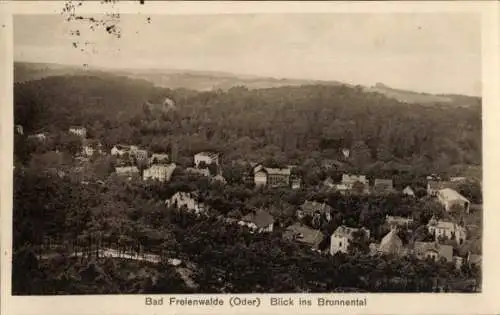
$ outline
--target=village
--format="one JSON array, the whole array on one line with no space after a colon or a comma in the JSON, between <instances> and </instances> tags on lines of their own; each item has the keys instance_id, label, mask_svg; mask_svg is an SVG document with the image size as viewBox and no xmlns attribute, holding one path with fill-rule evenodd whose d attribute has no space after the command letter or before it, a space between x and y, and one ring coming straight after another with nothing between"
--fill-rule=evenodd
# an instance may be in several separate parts
<instances>
[{"instance_id":1,"label":"village","mask_svg":"<svg viewBox=\"0 0 500 315\"><path fill-rule=\"evenodd\" d=\"M409 199L424 199L441 207L443 215L438 217L433 216L423 224L412 217L400 217L390 212L385 217L384 229L386 233L379 241L373 237L374 231L364 227L355 227L344 224L338 225L331 235L326 235L321 231L320 226L333 220L333 207L325 201L307 200L296 209L294 222L285 226L275 218L264 208L255 209L246 215L227 217L218 216L227 223L245 226L253 233L270 233L280 228L283 238L300 244L321 255L351 254L352 243L364 242L369 245L369 253L373 256L388 255L394 257L412 256L422 260L431 260L451 264L459 270L464 264L479 266L481 262L481 254L471 249L470 243L477 239L480 227L475 224L482 211L481 205L473 203L457 191L458 185L467 181L465 176L450 177L445 180L437 174L430 174L425 178L426 184L424 195L416 193L416 187L407 185L398 189L391 178L375 178L369 179L366 175L343 173L340 179L327 178L315 189L344 196L383 196L395 195ZM221 161L224 157L218 152L198 152L192 156L192 165L184 167L176 164L178 154L174 148L169 152L152 152L133 144L116 144L107 150L97 139L87 139L87 129L81 126L75 126L68 129L68 134L81 138L81 149L74 155L75 168L84 172L86 164L91 157L110 156L116 160L114 175L127 181L150 183L168 183L175 172L181 172L190 176L206 178L212 183L219 185L229 185L224 177L224 172ZM295 165L275 165L271 167L260 162L248 161L245 165L244 184L256 191L279 189L300 190L304 188L301 177L294 172ZM165 207L170 207L193 213L199 216L208 216L213 215L211 207L201 200L202 191L179 191L164 201ZM40 133L26 137L43 142L49 134ZM417 230L423 231L432 238L422 241L415 237ZM349 148L342 148L341 153L345 160L349 158ZM18 135L23 135L22 126L16 126L15 130ZM58 176L67 176L64 172L56 170ZM409 235L408 239L402 240L401 233ZM83 184L89 181L81 179Z\"/></svg>"}]
</instances>

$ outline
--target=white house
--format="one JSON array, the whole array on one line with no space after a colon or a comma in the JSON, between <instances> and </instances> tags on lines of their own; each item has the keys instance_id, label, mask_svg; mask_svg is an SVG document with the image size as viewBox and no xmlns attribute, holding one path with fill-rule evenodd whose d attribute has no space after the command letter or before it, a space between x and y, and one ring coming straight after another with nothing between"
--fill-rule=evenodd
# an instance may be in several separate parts
<instances>
[{"instance_id":1,"label":"white house","mask_svg":"<svg viewBox=\"0 0 500 315\"><path fill-rule=\"evenodd\" d=\"M83 138L86 138L87 133L87 129L85 127L77 126L73 126L69 128L69 133L71 133L79 136Z\"/></svg>"},{"instance_id":2,"label":"white house","mask_svg":"<svg viewBox=\"0 0 500 315\"><path fill-rule=\"evenodd\" d=\"M130 146L124 145L115 145L111 150L111 155L116 156L122 156L125 154L130 152Z\"/></svg>"},{"instance_id":3,"label":"white house","mask_svg":"<svg viewBox=\"0 0 500 315\"><path fill-rule=\"evenodd\" d=\"M347 191L352 191L355 187L355 185L359 183L363 185L363 193L368 193L369 189L369 183L367 177L364 175L354 175L344 174L343 173L342 178L340 185L337 185L337 190L346 192Z\"/></svg>"},{"instance_id":4,"label":"white house","mask_svg":"<svg viewBox=\"0 0 500 315\"><path fill-rule=\"evenodd\" d=\"M208 165L213 163L214 164L219 165L219 155L218 153L206 152L201 152L194 155L194 164L197 169L199 167L201 162L203 162Z\"/></svg>"},{"instance_id":5,"label":"white house","mask_svg":"<svg viewBox=\"0 0 500 315\"><path fill-rule=\"evenodd\" d=\"M174 171L176 167L176 164L172 163L173 164L165 165L153 165L149 168L144 170L143 175L143 179L146 180L150 179L162 181L160 182L166 182L170 181L171 178Z\"/></svg>"},{"instance_id":6,"label":"white house","mask_svg":"<svg viewBox=\"0 0 500 315\"><path fill-rule=\"evenodd\" d=\"M438 200L444 207L447 212L452 211L458 209L465 212L465 213L469 213L470 201L466 198L456 191L450 188L446 188L438 191L437 196Z\"/></svg>"},{"instance_id":7,"label":"white house","mask_svg":"<svg viewBox=\"0 0 500 315\"><path fill-rule=\"evenodd\" d=\"M254 168L254 182L257 187L261 187L268 186L274 187L289 186L290 182L291 170L288 168L272 168L263 167L259 168L258 167L256 172Z\"/></svg>"},{"instance_id":8,"label":"white house","mask_svg":"<svg viewBox=\"0 0 500 315\"><path fill-rule=\"evenodd\" d=\"M170 207L181 208L185 207L188 211L192 211L196 213L204 212L204 205L198 201L198 197L197 193L193 192L177 192L169 199L165 201L165 204Z\"/></svg>"},{"instance_id":9,"label":"white house","mask_svg":"<svg viewBox=\"0 0 500 315\"><path fill-rule=\"evenodd\" d=\"M410 186L406 186L403 190L402 192L404 195L413 197L415 196L415 192L414 191Z\"/></svg>"},{"instance_id":10,"label":"white house","mask_svg":"<svg viewBox=\"0 0 500 315\"><path fill-rule=\"evenodd\" d=\"M190 168L186 168L185 170L187 173L194 174L207 177L210 177L210 172L208 168L205 168L201 169L189 167Z\"/></svg>"},{"instance_id":11,"label":"white house","mask_svg":"<svg viewBox=\"0 0 500 315\"><path fill-rule=\"evenodd\" d=\"M330 251L330 255L334 255L338 252L348 253L348 247L353 238L356 233L363 231L367 240L370 236L370 231L364 228L353 228L342 225L337 228L331 236Z\"/></svg>"},{"instance_id":12,"label":"white house","mask_svg":"<svg viewBox=\"0 0 500 315\"><path fill-rule=\"evenodd\" d=\"M430 234L434 235L436 241L437 240L442 237L450 240L454 240L460 245L464 243L466 239L466 232L465 228L453 222L437 220L433 217L429 222L427 226Z\"/></svg>"}]
</instances>

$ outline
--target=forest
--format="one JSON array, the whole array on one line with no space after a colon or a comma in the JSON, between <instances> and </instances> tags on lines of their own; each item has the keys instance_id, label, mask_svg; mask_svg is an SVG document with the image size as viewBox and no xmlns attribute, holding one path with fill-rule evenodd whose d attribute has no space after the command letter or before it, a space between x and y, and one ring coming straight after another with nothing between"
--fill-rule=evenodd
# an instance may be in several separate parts
<instances>
[{"instance_id":1,"label":"forest","mask_svg":"<svg viewBox=\"0 0 500 315\"><path fill-rule=\"evenodd\" d=\"M368 255L367 243L353 242L350 254L322 255L296 243L282 238L284 220L293 214L283 212L271 234L255 234L236 224L229 224L221 220L220 214L229 213L231 200L220 186L208 187L205 202L217 208L207 216L197 216L181 210L166 207L162 201L174 192L190 184L180 175L167 184L145 184L109 177L103 185L96 183L83 184L71 178L46 174L34 166L15 173L14 222L13 293L20 294L151 293L156 292L181 293L322 292L351 290L374 292L434 292L439 285L446 291L471 292L478 282L467 285L473 279L480 282L480 272L477 267L465 265L457 270L453 264L394 257L372 257ZM373 229L378 239L386 232L380 229L385 213L400 206L399 216L414 212L424 216L439 215L440 209L420 210L427 205L394 198L386 202L371 200L369 209L355 210L363 203L358 200L331 194L328 201L336 204L333 222L321 226L326 234L342 221L353 226L365 225ZM108 258L97 258L94 253L98 248L109 247L128 252L142 251L157 254L166 259L174 257L182 260L191 268L190 280L196 285L187 285L173 266L163 263L157 264ZM250 203L239 210L244 212L258 201L252 199L268 199L255 193L244 198ZM91 255L89 259L71 257L70 252L86 252ZM417 231L419 241L430 237ZM239 195L245 195L245 191L240 189Z\"/></svg>"},{"instance_id":2,"label":"forest","mask_svg":"<svg viewBox=\"0 0 500 315\"><path fill-rule=\"evenodd\" d=\"M73 125L87 126L90 136L103 142L108 148L117 143L138 144L155 151L168 151L174 142L181 157L189 156L198 151L211 150L223 153L223 164L238 160L255 161L269 159L288 164L316 164L325 159L339 159L341 148L350 148L351 154L348 166L354 171L370 173L379 171L423 173L436 172L453 175L481 165L481 106L462 107L434 106L401 103L380 94L364 92L361 87L311 85L250 90L244 87L234 87L226 91L199 92L182 89L171 90L153 86L150 82L109 75L94 76L61 76L15 84L15 123L22 125L27 133L62 131ZM175 102L175 109L160 106L167 97ZM481 103L476 98L471 103ZM147 103L160 104L152 107Z\"/></svg>"}]
</instances>

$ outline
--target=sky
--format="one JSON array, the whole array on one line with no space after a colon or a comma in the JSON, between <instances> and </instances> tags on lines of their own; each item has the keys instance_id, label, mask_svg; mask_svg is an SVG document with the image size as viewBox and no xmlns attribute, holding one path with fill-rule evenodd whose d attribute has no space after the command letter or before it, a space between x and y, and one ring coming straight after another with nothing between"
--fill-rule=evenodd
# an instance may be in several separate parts
<instances>
[{"instance_id":1,"label":"sky","mask_svg":"<svg viewBox=\"0 0 500 315\"><path fill-rule=\"evenodd\" d=\"M122 38L117 38L100 29L91 31L87 22L67 22L62 15L14 15L14 60L19 61L44 62L81 65L86 63L90 67L177 69L220 71L238 74L249 74L279 78L291 78L340 81L353 84L370 85L380 82L392 87L430 93L451 93L473 95L481 95L481 21L479 16L469 13L327 13L323 14L183 15L152 15L150 24L145 15L135 14L121 15L119 23ZM86 48L83 52L73 47L75 40ZM80 30L80 36L72 35L71 31Z\"/></svg>"}]
</instances>

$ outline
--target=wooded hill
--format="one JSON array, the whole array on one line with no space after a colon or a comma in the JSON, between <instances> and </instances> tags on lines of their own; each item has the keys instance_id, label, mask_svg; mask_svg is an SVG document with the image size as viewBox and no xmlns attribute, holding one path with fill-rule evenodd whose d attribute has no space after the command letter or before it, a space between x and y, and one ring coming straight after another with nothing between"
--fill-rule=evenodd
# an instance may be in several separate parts
<instances>
[{"instance_id":1,"label":"wooded hill","mask_svg":"<svg viewBox=\"0 0 500 315\"><path fill-rule=\"evenodd\" d=\"M225 91L200 92L184 89L168 89L156 87L150 82L106 74L91 76L59 76L15 84L15 123L23 125L26 133L65 130L71 125L82 125L88 128L89 136L100 139L109 146L118 143L136 143L154 150L168 150L172 142L177 142L180 155L189 155L200 150L213 150L222 152L226 162L237 159L258 160L269 158L286 164L301 163L307 160L337 159L341 148L351 148L349 163L355 168L366 171L372 167L403 168L408 165L423 172L448 170L452 165L481 165L481 106L454 108L446 106L422 106L402 103L377 93L368 93L360 87L318 85L292 86L251 90L244 87L235 87ZM167 97L174 101L176 107L163 110L157 106L152 110L148 103L161 104Z\"/></svg>"}]
</instances>

